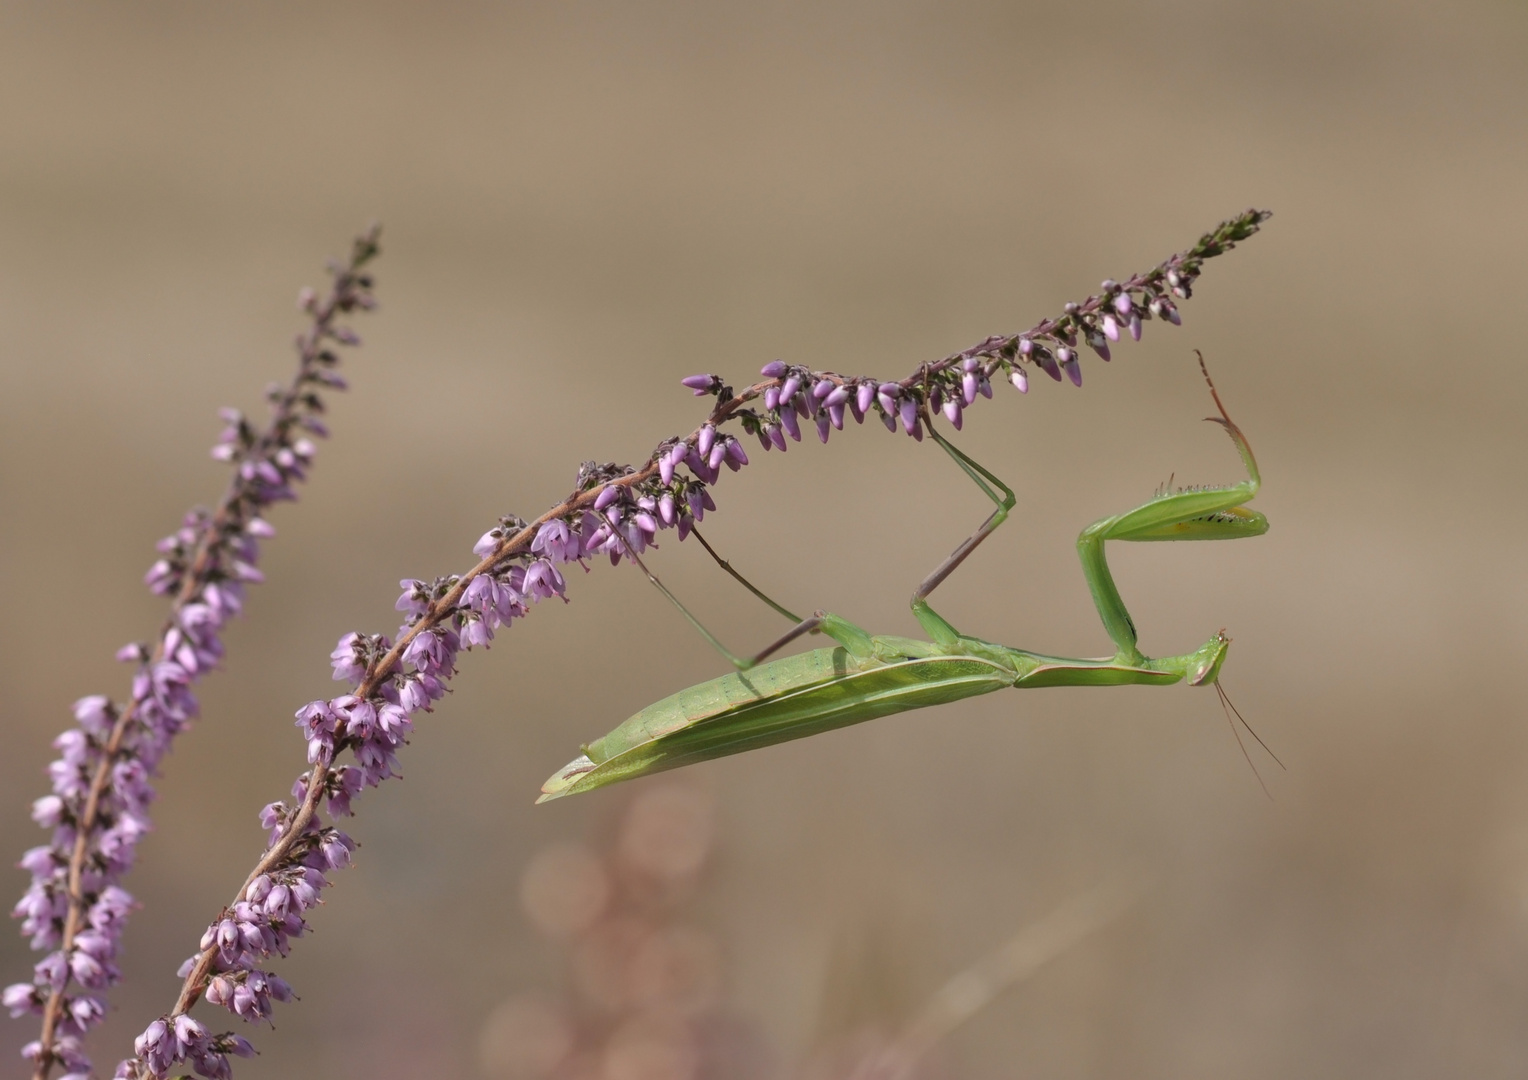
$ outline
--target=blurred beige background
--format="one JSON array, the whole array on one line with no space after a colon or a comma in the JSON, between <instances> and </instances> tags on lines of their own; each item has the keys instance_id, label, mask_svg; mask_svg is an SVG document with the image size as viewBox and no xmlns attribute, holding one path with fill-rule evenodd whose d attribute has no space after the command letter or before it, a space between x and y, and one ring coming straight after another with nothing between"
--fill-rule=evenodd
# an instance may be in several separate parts
<instances>
[{"instance_id":1,"label":"blurred beige background","mask_svg":"<svg viewBox=\"0 0 1528 1080\"><path fill-rule=\"evenodd\" d=\"M940 1048L940 1077L1521 1077L1528 1063L1528 736L1519 672L1528 630L1523 253L1528 236L1528 8L1521 0L1319 3L946 2L849 4L6 4L0 7L0 552L4 591L0 857L38 842L26 813L72 699L126 687L112 651L156 627L163 607L138 584L157 539L224 482L208 454L219 404L257 410L262 385L288 372L296 291L372 217L385 222L379 297L304 502L277 510L263 585L230 635L227 669L203 684L204 721L177 746L131 888L139 897L115 1016L94 1041L104 1071L173 998L175 969L258 851L257 808L284 793L304 759L292 709L333 689L325 655L345 630L393 630L396 580L466 567L472 543L501 512L535 515L567 491L580 459L635 461L699 415L678 378L709 369L743 382L771 358L894 377L994 332L1022 329L1112 277L1146 268L1249 204L1277 212L1261 236L1208 267L1179 331L1155 325L1076 391L1044 381L971 412L962 444L1018 488L1021 512L938 596L962 629L1019 646L1089 655L1107 648L1071 549L1081 525L1139 503L1160 483L1235 479L1189 350L1200 347L1263 465L1270 535L1248 544L1132 546L1112 556L1148 652L1178 652L1229 626L1228 690L1290 770L1260 764L1277 800L1264 800L1210 693L1178 688L995 694L705 766L689 779L714 801L715 846L692 916L718 943L725 1001L784 1076L833 1038L904 1023L943 981L1059 905L1125 873L1154 876L1138 906L980 1013ZM616 790L533 809L537 785L578 746L658 696L721 672L718 660L634 573L601 567L466 664L455 694L418 732L398 782L359 803L360 855L283 971L299 991L240 1078L511 1076L478 1048L501 1001L567 987L568 959L527 920L519 882L537 851L607 835L633 793ZM908 592L987 511L937 452L867 427L726 477L710 539L790 607L828 607L882 632L912 632ZM770 639L779 626L689 545L665 544L654 565L738 649ZM0 936L6 983L29 970L24 942ZM0 1039L5 1061L35 1029L18 1021Z\"/></svg>"}]
</instances>

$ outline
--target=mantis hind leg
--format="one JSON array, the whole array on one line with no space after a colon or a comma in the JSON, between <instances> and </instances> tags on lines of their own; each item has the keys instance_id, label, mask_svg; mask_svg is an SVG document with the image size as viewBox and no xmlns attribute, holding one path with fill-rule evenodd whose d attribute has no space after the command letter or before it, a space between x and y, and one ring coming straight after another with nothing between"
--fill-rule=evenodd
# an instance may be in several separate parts
<instances>
[{"instance_id":1,"label":"mantis hind leg","mask_svg":"<svg viewBox=\"0 0 1528 1080\"><path fill-rule=\"evenodd\" d=\"M1078 540L1078 551L1093 600L1106 629L1117 648L1117 661L1137 666L1147 660L1137 647L1137 631L1106 564L1105 541L1225 540L1260 535L1269 529L1266 517L1243 506L1260 487L1260 476L1249 443L1226 411L1210 379L1201 354L1199 362L1220 415L1206 419L1221 425L1234 442L1248 472L1248 480L1222 487L1194 487L1165 492L1127 513L1099 520L1083 530ZM1223 641L1211 664L1195 667L1194 682L1213 681L1224 653Z\"/></svg>"},{"instance_id":2,"label":"mantis hind leg","mask_svg":"<svg viewBox=\"0 0 1528 1080\"><path fill-rule=\"evenodd\" d=\"M781 606L755 586L716 552L696 528L692 532L719 566L757 597L777 612L796 623L794 628L752 657L740 657L732 652L700 622L645 564L637 553L627 545L625 554L638 566L649 580L675 607L706 641L739 670L748 670L801 636L813 633L823 633L839 643L855 656L870 656L873 650L870 634L838 616L819 611L804 619Z\"/></svg>"}]
</instances>

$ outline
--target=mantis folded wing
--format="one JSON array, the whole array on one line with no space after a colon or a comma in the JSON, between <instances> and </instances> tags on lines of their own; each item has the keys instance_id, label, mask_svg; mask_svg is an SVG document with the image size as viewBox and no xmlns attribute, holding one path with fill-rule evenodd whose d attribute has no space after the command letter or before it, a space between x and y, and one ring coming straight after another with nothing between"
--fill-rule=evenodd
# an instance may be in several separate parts
<instances>
[{"instance_id":1,"label":"mantis folded wing","mask_svg":"<svg viewBox=\"0 0 1528 1080\"><path fill-rule=\"evenodd\" d=\"M1186 680L1192 685L1216 684L1231 639L1221 630L1196 651L1154 660L1139 652L1135 627L1115 585L1105 557L1105 541L1223 540L1262 535L1269 527L1264 515L1244 508L1261 485L1256 462L1245 436L1230 418L1205 370L1219 416L1207 418L1223 426L1238 449L1249 478L1235 485L1165 491L1137 509L1093 523L1079 535L1078 550L1094 603L1117 652L1112 657L1089 659L1064 658L1013 648L960 634L928 605L927 597L1005 518L1016 502L1013 490L938 434L925 413L929 433L997 506L990 518L919 586L910 605L930 641L870 634L838 616L819 611L750 661L729 654L649 572L649 577L739 670L683 690L638 712L608 734L583 747L583 753L545 782L539 803L627 779L822 732L898 712L945 703L1006 688L1061 686L1164 685ZM823 633L838 645L766 663L758 662L805 633Z\"/></svg>"}]
</instances>

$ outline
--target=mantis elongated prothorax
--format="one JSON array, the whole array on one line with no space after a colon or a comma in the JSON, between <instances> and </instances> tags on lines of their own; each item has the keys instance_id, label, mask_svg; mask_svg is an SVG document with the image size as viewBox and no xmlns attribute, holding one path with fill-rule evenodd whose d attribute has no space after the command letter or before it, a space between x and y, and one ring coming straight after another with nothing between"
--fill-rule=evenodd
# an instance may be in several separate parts
<instances>
[{"instance_id":1,"label":"mantis elongated prothorax","mask_svg":"<svg viewBox=\"0 0 1528 1080\"><path fill-rule=\"evenodd\" d=\"M894 713L953 701L1010 687L1164 685L1186 680L1193 686L1216 684L1231 639L1222 630L1193 652L1153 660L1138 650L1136 629L1107 565L1106 541L1226 540L1261 535L1269 529L1266 517L1245 507L1260 488L1260 475L1249 443L1222 403L1201 357L1199 362L1219 414L1206 419L1222 425L1236 446L1249 477L1229 486L1164 490L1142 506L1090 524L1078 537L1078 551L1094 603L1116 650L1111 657L1067 658L1017 649L961 634L929 606L927 598L1006 518L1017 502L1013 490L940 435L925 407L922 416L931 436L996 506L989 518L924 580L911 597L912 612L931 640L869 634L841 617L820 611L802 620L762 594L705 545L726 570L797 626L752 658L735 657L647 570L649 578L738 670L677 693L643 709L603 737L585 746L582 754L546 782L539 802L643 775L825 731ZM838 645L763 664L773 653L808 632L825 634Z\"/></svg>"}]
</instances>

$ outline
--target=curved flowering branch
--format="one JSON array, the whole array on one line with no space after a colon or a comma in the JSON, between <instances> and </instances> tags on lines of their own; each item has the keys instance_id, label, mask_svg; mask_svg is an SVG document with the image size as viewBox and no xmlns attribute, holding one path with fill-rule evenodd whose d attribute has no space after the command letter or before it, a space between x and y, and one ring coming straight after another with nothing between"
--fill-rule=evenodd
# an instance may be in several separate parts
<instances>
[{"instance_id":1,"label":"curved flowering branch","mask_svg":"<svg viewBox=\"0 0 1528 1080\"><path fill-rule=\"evenodd\" d=\"M159 542L160 556L144 579L154 593L171 597L170 612L153 646L137 642L122 649L117 658L138 663L129 701L121 706L101 694L80 699L73 708L77 725L53 741L62 756L49 767L54 792L34 802L32 818L53 832L52 843L29 850L20 864L32 874L32 884L14 910L34 948L51 950L35 967L33 982L7 986L2 999L13 1015L41 1014L41 1036L22 1051L35 1062L35 1080L44 1080L57 1062L71 1071L65 1079L86 1077L90 1066L79 1038L105 1015L105 1002L95 994L117 981L116 951L133 899L118 883L131 866L137 842L152 827L146 810L155 793L148 782L175 737L199 712L191 685L218 664L223 652L218 632L242 607L245 584L259 582L258 541L275 534L261 514L270 503L295 498L295 485L304 479L316 450L307 435L324 436L322 389L344 389L333 345L358 345L356 334L335 322L340 314L374 307L370 279L362 269L378 252L376 228L356 240L349 262L332 264L333 284L326 297L304 288L298 305L312 320L297 340L298 370L291 382L268 392L273 415L262 432L233 409L221 411L227 425L212 455L236 466L227 491L215 511L192 510L176 533Z\"/></svg>"},{"instance_id":2,"label":"curved flowering branch","mask_svg":"<svg viewBox=\"0 0 1528 1080\"><path fill-rule=\"evenodd\" d=\"M1080 385L1079 341L1105 360L1122 331L1138 340L1146 320L1179 321L1175 300L1187 299L1203 262L1255 233L1269 213L1251 209L1207 234L1194 247L1122 283L1107 280L1098 294L1021 334L997 336L920 368L899 382L853 377L774 362L763 368L765 379L735 394L717 375L696 375L682 381L698 395L716 397L708 418L689 435L663 440L643 467L583 464L572 494L531 522L507 515L473 547L480 560L470 570L429 582L406 579L396 607L407 614L397 636L346 634L331 656L335 678L351 682L352 692L302 706L295 719L307 742L310 770L294 783L291 803L273 802L260 813L270 843L233 900L203 934L199 949L182 967L183 987L172 1010L149 1025L115 1075L126 1080L161 1078L182 1061L213 1080L232 1076L227 1054L251 1052L248 1043L229 1032L215 1036L187 1013L201 996L254 1023L270 1017L273 1003L290 998L290 986L264 966L307 929L305 913L319 903L330 872L348 866L355 844L346 833L318 818L325 799L331 819L349 815L359 792L397 774L397 752L412 731L412 714L430 711L455 671L458 651L490 644L497 630L526 615L532 602L567 595L560 566L606 554L614 564L653 545L658 532L675 527L681 541L715 504L710 494L724 464L734 472L749 462L740 440L723 426L734 423L768 449L787 449L786 435L799 442L802 419L814 423L823 442L849 413L858 423L874 412L889 429L922 438L922 416L938 409L958 428L964 412L1001 374L1024 393L1030 366ZM334 764L348 750L355 764Z\"/></svg>"}]
</instances>

